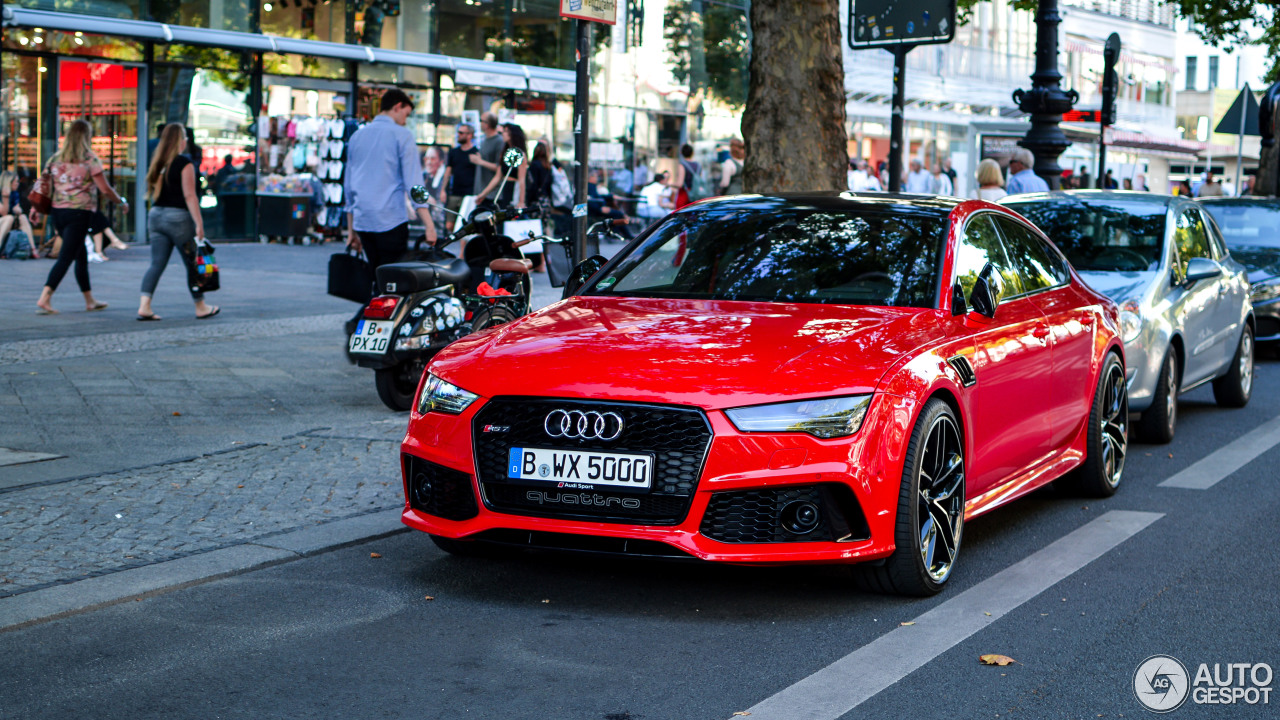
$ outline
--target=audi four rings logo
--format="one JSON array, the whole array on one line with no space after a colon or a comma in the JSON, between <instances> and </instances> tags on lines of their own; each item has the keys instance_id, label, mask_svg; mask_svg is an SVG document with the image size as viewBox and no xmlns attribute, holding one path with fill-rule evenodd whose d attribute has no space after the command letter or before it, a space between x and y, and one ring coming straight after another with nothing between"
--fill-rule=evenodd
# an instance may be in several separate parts
<instances>
[{"instance_id":1,"label":"audi four rings logo","mask_svg":"<svg viewBox=\"0 0 1280 720\"><path fill-rule=\"evenodd\" d=\"M557 409L548 414L544 422L544 429L550 437L560 437L572 439L599 440L613 440L619 437L624 425L622 417L614 412L602 412Z\"/></svg>"}]
</instances>

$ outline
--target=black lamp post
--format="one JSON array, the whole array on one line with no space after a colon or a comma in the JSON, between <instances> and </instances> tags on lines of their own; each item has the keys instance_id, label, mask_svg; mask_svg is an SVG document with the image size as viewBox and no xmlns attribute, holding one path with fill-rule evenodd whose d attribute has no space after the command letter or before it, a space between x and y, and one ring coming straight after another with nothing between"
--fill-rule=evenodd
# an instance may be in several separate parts
<instances>
[{"instance_id":1,"label":"black lamp post","mask_svg":"<svg viewBox=\"0 0 1280 720\"><path fill-rule=\"evenodd\" d=\"M1032 151L1036 159L1034 172L1046 181L1052 190L1060 189L1061 169L1058 164L1058 158L1070 144L1059 126L1062 114L1071 110L1079 95L1074 91L1064 92L1060 87L1061 76L1057 66L1058 26L1061 22L1057 0L1040 0L1036 16L1037 34L1035 71L1031 77L1033 84L1030 90L1016 90L1013 94L1014 101L1022 111L1031 115L1031 128L1018 144Z\"/></svg>"}]
</instances>

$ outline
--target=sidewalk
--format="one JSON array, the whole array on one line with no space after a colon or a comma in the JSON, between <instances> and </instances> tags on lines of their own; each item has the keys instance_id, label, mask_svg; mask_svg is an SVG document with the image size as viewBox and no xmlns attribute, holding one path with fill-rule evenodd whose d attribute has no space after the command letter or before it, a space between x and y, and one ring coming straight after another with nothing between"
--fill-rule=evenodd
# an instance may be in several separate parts
<instances>
[{"instance_id":1,"label":"sidewalk","mask_svg":"<svg viewBox=\"0 0 1280 720\"><path fill-rule=\"evenodd\" d=\"M156 293L155 309L165 320L143 324L134 319L140 279L150 257L146 246L111 253L109 262L90 266L95 295L112 307L86 314L73 278L68 276L55 297L58 316L35 316L33 303L52 261L0 261L0 604L0 617L38 618L156 589L156 577L198 581L189 570L174 574L149 568L179 567L226 570L288 559L261 549L304 533L309 551L358 540L362 531L380 535L399 528L393 519L403 503L397 448L408 416L388 411L377 398L371 372L346 363L342 324L354 311L354 304L325 295L327 262L338 246L227 245L218 247L223 289L208 298L223 308L218 318L196 321L179 262L172 261ZM560 296L543 275L535 275L535 304L547 304ZM251 546L227 565L194 560ZM63 590L91 586L94 592Z\"/></svg>"}]
</instances>

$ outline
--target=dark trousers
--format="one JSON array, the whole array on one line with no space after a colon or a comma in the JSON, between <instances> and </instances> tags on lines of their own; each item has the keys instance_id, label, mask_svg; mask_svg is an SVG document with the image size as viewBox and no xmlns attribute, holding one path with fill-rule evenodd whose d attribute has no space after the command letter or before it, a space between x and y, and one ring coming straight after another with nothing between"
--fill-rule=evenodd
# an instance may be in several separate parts
<instances>
[{"instance_id":1,"label":"dark trousers","mask_svg":"<svg viewBox=\"0 0 1280 720\"><path fill-rule=\"evenodd\" d=\"M382 265L399 261L408 250L409 224L406 222L389 230L381 232L372 232L356 230L366 258L375 274L374 296L379 294L376 284L376 269ZM362 306L348 324L348 334L354 331L355 322L361 318L363 311Z\"/></svg>"},{"instance_id":2,"label":"dark trousers","mask_svg":"<svg viewBox=\"0 0 1280 720\"><path fill-rule=\"evenodd\" d=\"M88 259L85 242L94 214L88 210L53 208L51 216L54 226L62 240L61 250L57 259L47 278L46 285L55 290L73 263L75 267L75 277L81 291L86 293L91 290L88 267Z\"/></svg>"}]
</instances>

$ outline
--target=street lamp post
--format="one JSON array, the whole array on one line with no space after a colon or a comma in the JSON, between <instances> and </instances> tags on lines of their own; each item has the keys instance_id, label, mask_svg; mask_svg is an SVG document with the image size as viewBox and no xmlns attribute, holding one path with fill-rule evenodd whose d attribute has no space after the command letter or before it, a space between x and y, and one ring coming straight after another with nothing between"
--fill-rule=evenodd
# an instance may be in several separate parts
<instances>
[{"instance_id":1,"label":"street lamp post","mask_svg":"<svg viewBox=\"0 0 1280 720\"><path fill-rule=\"evenodd\" d=\"M1058 158L1070 144L1059 126L1062 114L1071 110L1079 95L1074 90L1065 92L1060 87L1061 75L1057 67L1058 26L1061 22L1057 0L1040 0L1036 16L1037 38L1035 71L1031 77L1033 84L1030 90L1016 90L1012 95L1020 110L1031 115L1031 128L1018 144L1032 151L1036 159L1034 172L1045 180L1052 190L1060 189L1061 169L1058 164Z\"/></svg>"}]
</instances>

